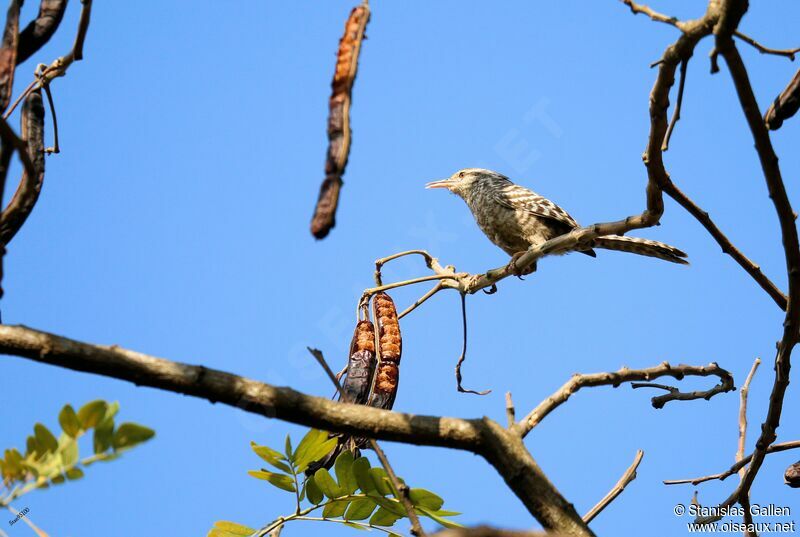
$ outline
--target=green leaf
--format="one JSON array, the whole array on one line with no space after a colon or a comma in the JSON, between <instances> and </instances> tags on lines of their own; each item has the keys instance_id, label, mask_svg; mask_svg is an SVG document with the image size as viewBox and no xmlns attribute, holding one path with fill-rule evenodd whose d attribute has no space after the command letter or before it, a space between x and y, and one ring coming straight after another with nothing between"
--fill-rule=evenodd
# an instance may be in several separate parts
<instances>
[{"instance_id":1,"label":"green leaf","mask_svg":"<svg viewBox=\"0 0 800 537\"><path fill-rule=\"evenodd\" d=\"M75 439L68 436L62 437L63 443L60 448L60 457L63 466L68 467L74 465L78 460L79 452L78 445Z\"/></svg>"},{"instance_id":2,"label":"green leaf","mask_svg":"<svg viewBox=\"0 0 800 537\"><path fill-rule=\"evenodd\" d=\"M295 459L295 462L298 472L304 472L311 463L319 460L326 456L329 452L335 448L338 442L338 438L330 438L315 446L313 446L303 454L297 455Z\"/></svg>"},{"instance_id":3,"label":"green leaf","mask_svg":"<svg viewBox=\"0 0 800 537\"><path fill-rule=\"evenodd\" d=\"M249 536L256 532L257 530L246 526L229 521L216 521L213 528L232 535L241 536Z\"/></svg>"},{"instance_id":4,"label":"green leaf","mask_svg":"<svg viewBox=\"0 0 800 537\"><path fill-rule=\"evenodd\" d=\"M287 435L285 441L285 452L286 456L289 461L294 462L294 458L293 453L291 439L289 434L287 432Z\"/></svg>"},{"instance_id":5,"label":"green leaf","mask_svg":"<svg viewBox=\"0 0 800 537\"><path fill-rule=\"evenodd\" d=\"M85 430L94 427L104 419L108 406L106 402L102 400L95 400L86 404L79 409L77 416L82 429Z\"/></svg>"},{"instance_id":6,"label":"green leaf","mask_svg":"<svg viewBox=\"0 0 800 537\"><path fill-rule=\"evenodd\" d=\"M51 478L51 482L54 484L61 484L65 482L65 476L61 474L57 474Z\"/></svg>"},{"instance_id":7,"label":"green leaf","mask_svg":"<svg viewBox=\"0 0 800 537\"><path fill-rule=\"evenodd\" d=\"M58 419L63 431L71 437L76 438L80 432L81 426L79 419L72 406L67 403L60 412Z\"/></svg>"},{"instance_id":8,"label":"green leaf","mask_svg":"<svg viewBox=\"0 0 800 537\"><path fill-rule=\"evenodd\" d=\"M54 435L41 423L36 423L34 426L34 430L36 441L39 447L42 448L47 452L54 453L58 448L58 442Z\"/></svg>"},{"instance_id":9,"label":"green leaf","mask_svg":"<svg viewBox=\"0 0 800 537\"><path fill-rule=\"evenodd\" d=\"M95 454L101 454L108 450L112 445L112 440L114 432L114 422L113 418L106 418L95 426L93 440L93 448Z\"/></svg>"},{"instance_id":10,"label":"green leaf","mask_svg":"<svg viewBox=\"0 0 800 537\"><path fill-rule=\"evenodd\" d=\"M263 470L257 471L248 471L249 475L258 479L266 480L271 484L283 490L291 492L295 492L295 485L293 479L287 475L279 474Z\"/></svg>"},{"instance_id":11,"label":"green leaf","mask_svg":"<svg viewBox=\"0 0 800 537\"><path fill-rule=\"evenodd\" d=\"M412 504L416 507L423 507L434 512L440 509L445 502L442 498L428 490L419 488L412 488L409 492L409 498Z\"/></svg>"},{"instance_id":12,"label":"green leaf","mask_svg":"<svg viewBox=\"0 0 800 537\"><path fill-rule=\"evenodd\" d=\"M349 522L344 522L343 524L349 527L356 529L365 531L369 531L369 529L365 527L364 526Z\"/></svg>"},{"instance_id":13,"label":"green leaf","mask_svg":"<svg viewBox=\"0 0 800 537\"><path fill-rule=\"evenodd\" d=\"M377 491L377 490L369 472L370 468L369 460L365 457L360 457L354 461L352 469L354 474L354 476L360 490L366 494Z\"/></svg>"},{"instance_id":14,"label":"green leaf","mask_svg":"<svg viewBox=\"0 0 800 537\"><path fill-rule=\"evenodd\" d=\"M319 468L314 475L315 480L320 489L328 498L333 499L343 496L344 492L339 487L325 468Z\"/></svg>"},{"instance_id":15,"label":"green leaf","mask_svg":"<svg viewBox=\"0 0 800 537\"><path fill-rule=\"evenodd\" d=\"M320 504L323 499L323 494L316 482L315 478L312 476L306 480L306 486L307 496L310 502L316 505Z\"/></svg>"},{"instance_id":16,"label":"green leaf","mask_svg":"<svg viewBox=\"0 0 800 537\"><path fill-rule=\"evenodd\" d=\"M395 522L401 518L390 511L387 510L382 507L380 507L372 516L369 521L370 525L384 526L386 527L394 525Z\"/></svg>"},{"instance_id":17,"label":"green leaf","mask_svg":"<svg viewBox=\"0 0 800 537\"><path fill-rule=\"evenodd\" d=\"M391 512L400 518L406 517L407 513L404 507L398 500L386 498L381 496L370 496L373 500L376 503L384 509Z\"/></svg>"},{"instance_id":18,"label":"green leaf","mask_svg":"<svg viewBox=\"0 0 800 537\"><path fill-rule=\"evenodd\" d=\"M423 507L417 507L417 510L422 514L434 520L441 525L447 528L451 529L455 529L464 527L464 526L456 522L443 517L438 514L434 511L429 510Z\"/></svg>"},{"instance_id":19,"label":"green leaf","mask_svg":"<svg viewBox=\"0 0 800 537\"><path fill-rule=\"evenodd\" d=\"M116 416L120 408L120 403L116 401L107 405L106 411L104 415L104 419L110 419Z\"/></svg>"},{"instance_id":20,"label":"green leaf","mask_svg":"<svg viewBox=\"0 0 800 537\"><path fill-rule=\"evenodd\" d=\"M26 445L25 458L34 453L37 459L41 455L43 450L41 450L34 436L28 436L26 440Z\"/></svg>"},{"instance_id":21,"label":"green leaf","mask_svg":"<svg viewBox=\"0 0 800 537\"><path fill-rule=\"evenodd\" d=\"M437 515L440 516L448 517L455 516L463 514L460 512L445 510L437 510L435 511L431 511L432 513Z\"/></svg>"},{"instance_id":22,"label":"green leaf","mask_svg":"<svg viewBox=\"0 0 800 537\"><path fill-rule=\"evenodd\" d=\"M297 464L299 466L302 460L304 460L308 451L328 440L328 434L327 432L312 428L305 435L301 440L294 452L294 460Z\"/></svg>"},{"instance_id":23,"label":"green leaf","mask_svg":"<svg viewBox=\"0 0 800 537\"><path fill-rule=\"evenodd\" d=\"M371 468L369 471L371 477L377 491L381 495L386 496L394 493L389 483L389 479L384 469L382 468Z\"/></svg>"},{"instance_id":24,"label":"green leaf","mask_svg":"<svg viewBox=\"0 0 800 537\"><path fill-rule=\"evenodd\" d=\"M80 468L74 467L66 471L66 475L67 479L72 480L76 480L84 477L84 472Z\"/></svg>"},{"instance_id":25,"label":"green leaf","mask_svg":"<svg viewBox=\"0 0 800 537\"><path fill-rule=\"evenodd\" d=\"M289 474L293 474L291 468L285 462L281 462L286 459L281 453L266 446L257 445L256 443L251 441L251 449L261 458L273 466Z\"/></svg>"},{"instance_id":26,"label":"green leaf","mask_svg":"<svg viewBox=\"0 0 800 537\"><path fill-rule=\"evenodd\" d=\"M328 503L323 509L322 516L324 518L337 518L342 516L345 512L350 502L345 500L339 500Z\"/></svg>"},{"instance_id":27,"label":"green leaf","mask_svg":"<svg viewBox=\"0 0 800 537\"><path fill-rule=\"evenodd\" d=\"M354 459L353 454L349 451L343 451L337 458L334 465L335 473L336 474L339 486L348 494L352 494L359 488L353 471L353 467Z\"/></svg>"},{"instance_id":28,"label":"green leaf","mask_svg":"<svg viewBox=\"0 0 800 537\"><path fill-rule=\"evenodd\" d=\"M115 450L130 448L148 440L155 435L155 431L147 427L134 423L122 423L113 434L112 445Z\"/></svg>"},{"instance_id":29,"label":"green leaf","mask_svg":"<svg viewBox=\"0 0 800 537\"><path fill-rule=\"evenodd\" d=\"M351 503L344 516L345 520L363 520L369 518L372 513L375 509L377 505L371 498L360 498Z\"/></svg>"}]
</instances>

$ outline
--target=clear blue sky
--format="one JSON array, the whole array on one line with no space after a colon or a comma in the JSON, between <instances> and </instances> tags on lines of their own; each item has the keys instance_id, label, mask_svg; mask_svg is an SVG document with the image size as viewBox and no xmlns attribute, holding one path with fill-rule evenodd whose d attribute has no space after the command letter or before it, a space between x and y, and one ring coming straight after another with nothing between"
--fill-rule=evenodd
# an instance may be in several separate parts
<instances>
[{"instance_id":1,"label":"clear blue sky","mask_svg":"<svg viewBox=\"0 0 800 537\"><path fill-rule=\"evenodd\" d=\"M422 185L464 167L489 166L555 200L582 223L619 219L643 209L646 175L640 159L648 131L648 95L656 73L649 66L678 33L630 13L620 2L391 2L375 0L354 94L352 150L336 229L323 243L312 240L307 228L323 170L327 105L336 46L353 1L301 2L96 2L84 60L54 84L63 154L48 158L45 188L33 215L8 249L2 319L92 342L119 345L172 359L214 367L318 395L330 395L330 384L304 349L319 346L336 367L344 361L359 293L372 284L373 259L404 249L425 248L462 271L483 271L508 259L478 231L461 200ZM461 341L457 294L442 294L406 319L398 412L504 419L503 392L512 391L519 413L527 411L576 373L651 366L665 360L703 364L717 360L741 382L756 356L766 360L751 387L751 447L765 411L783 313L684 211L668 200L661 227L641 233L689 252L690 268L614 252L546 259L527 281L504 280L497 295L469 297L470 349L464 372L467 387L494 390L486 398L456 393L453 372ZM83 481L27 495L19 503L42 528L57 536L203 535L217 518L259 525L291 510L291 497L245 475L259 464L248 443L280 444L286 432L300 436L304 428L265 420L222 405L9 357L2 360L0 447L20 446L36 420L54 426L60 405L102 398L121 401L121 417L152 426L158 437L112 464L90 467ZM635 483L592 524L599 535L685 535L684 522L671 513L675 503L689 503L692 487L665 488L660 480L715 473L729 467L736 451L738 394L652 409L648 391L625 387L583 391L547 418L526 440L534 456L563 494L584 513L614 484L640 447L646 454ZM709 76L707 39L691 61L683 111L665 161L672 176L779 285L786 286L778 225L727 70ZM521 529L537 524L484 460L463 452L386 443L387 454L408 482L440 492L465 524L489 523ZM776 2L753 3L741 29L775 47L796 46L800 4ZM766 107L797 69L797 64L740 46L762 107ZM798 507L798 493L782 485L782 472L799 455L790 452L769 457L753 489L753 502ZM773 138L791 197L800 208L800 121L790 121ZM29 81L36 62L48 63L71 46L80 3L73 0L58 36L18 72L17 91ZM783 441L799 438L798 391L790 389L779 434ZM700 502L710 505L724 499L735 484L733 479L700 486ZM386 269L387 280L425 275L421 262L411 259ZM297 524L286 535L350 534L353 530ZM426 290L421 286L393 294L402 307ZM675 10L680 17L701 15L702 1ZM21 524L2 528L14 537L31 534ZM704 388L709 382L687 381L683 387Z\"/></svg>"}]
</instances>

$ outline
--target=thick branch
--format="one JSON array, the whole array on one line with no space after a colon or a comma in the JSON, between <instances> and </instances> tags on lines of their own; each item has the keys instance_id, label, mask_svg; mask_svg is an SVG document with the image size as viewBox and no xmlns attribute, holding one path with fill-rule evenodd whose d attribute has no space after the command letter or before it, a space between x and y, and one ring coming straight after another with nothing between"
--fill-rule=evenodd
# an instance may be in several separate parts
<instances>
[{"instance_id":1,"label":"thick branch","mask_svg":"<svg viewBox=\"0 0 800 537\"><path fill-rule=\"evenodd\" d=\"M353 405L307 395L286 387L278 387L213 369L170 361L113 346L92 345L24 327L0 325L0 352L27 358L43 363L129 381L138 385L152 387L223 403L256 414L330 431L414 444L454 448L479 454L492 464L545 529L576 535L588 536L592 534L575 510L549 481L525 448L520 437L489 419L467 419L403 414L360 405Z\"/></svg>"}]
</instances>

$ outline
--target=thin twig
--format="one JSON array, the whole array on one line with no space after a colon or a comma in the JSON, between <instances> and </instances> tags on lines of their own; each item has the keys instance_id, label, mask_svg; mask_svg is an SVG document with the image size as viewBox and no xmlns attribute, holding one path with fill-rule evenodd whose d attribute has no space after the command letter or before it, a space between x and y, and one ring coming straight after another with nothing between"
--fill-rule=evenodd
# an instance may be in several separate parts
<instances>
[{"instance_id":1,"label":"thin twig","mask_svg":"<svg viewBox=\"0 0 800 537\"><path fill-rule=\"evenodd\" d=\"M406 511L412 526L411 533L416 536L421 537L426 536L409 496L410 490L408 486L400 481L394 471L385 454L376 441L372 438L367 438L371 448L373 449L386 472L388 477L394 488L398 493L398 499L403 505ZM313 349L309 347L309 351L323 368L342 398L343 402L350 402L348 397L342 389L335 375L327 363L322 352L317 349Z\"/></svg>"},{"instance_id":2,"label":"thin twig","mask_svg":"<svg viewBox=\"0 0 800 537\"><path fill-rule=\"evenodd\" d=\"M747 466L753 457L752 453L738 461L728 469L726 471L701 477L662 481L665 485L688 484L696 485L707 481L716 480L724 480L728 477L735 474L741 469ZM766 453L775 453L800 448L800 440L772 444L766 451Z\"/></svg>"},{"instance_id":3,"label":"thin twig","mask_svg":"<svg viewBox=\"0 0 800 537\"><path fill-rule=\"evenodd\" d=\"M615 485L592 509L583 516L583 520L588 524L613 501L624 491L625 487L637 477L637 470L644 454L643 450L639 449L636 454L633 462L628 468Z\"/></svg>"},{"instance_id":4,"label":"thin twig","mask_svg":"<svg viewBox=\"0 0 800 537\"><path fill-rule=\"evenodd\" d=\"M457 390L462 393L469 393L483 396L489 394L492 390L477 391L463 388L462 381L461 367L466 358L468 337L467 332L466 298L466 293L460 293L461 305L463 336L462 351L457 362L455 369L455 374L457 382Z\"/></svg>"},{"instance_id":5,"label":"thin twig","mask_svg":"<svg viewBox=\"0 0 800 537\"><path fill-rule=\"evenodd\" d=\"M670 121L662 146L662 151L668 151L671 136L676 124L680 119L680 115L686 79L687 70L689 59L685 59L681 62L680 69L680 78L677 99L672 118Z\"/></svg>"},{"instance_id":6,"label":"thin twig","mask_svg":"<svg viewBox=\"0 0 800 537\"><path fill-rule=\"evenodd\" d=\"M740 390L739 428L738 426L739 434L738 447L735 459L737 463L745 457L745 450L747 427L747 402L750 384L761 362L760 358L756 358L751 369L744 382ZM742 468L739 473L741 477L745 476Z\"/></svg>"},{"instance_id":7,"label":"thin twig","mask_svg":"<svg viewBox=\"0 0 800 537\"><path fill-rule=\"evenodd\" d=\"M623 3L628 6L633 14L643 14L651 18L651 20L671 25L680 28L681 22L675 17L671 17L657 12L645 5L635 3L631 0L622 0Z\"/></svg>"},{"instance_id":8,"label":"thin twig","mask_svg":"<svg viewBox=\"0 0 800 537\"><path fill-rule=\"evenodd\" d=\"M413 311L422 304L438 292L445 288L440 280L437 284L398 315L398 320L402 318Z\"/></svg>"},{"instance_id":9,"label":"thin twig","mask_svg":"<svg viewBox=\"0 0 800 537\"><path fill-rule=\"evenodd\" d=\"M57 116L51 90L49 84L44 86L45 93L48 101L53 127L54 141L54 145L45 149L45 152L49 154L56 154L60 153L60 149L58 133L58 129Z\"/></svg>"},{"instance_id":10,"label":"thin twig","mask_svg":"<svg viewBox=\"0 0 800 537\"><path fill-rule=\"evenodd\" d=\"M511 392L506 392L505 398L506 406L506 412L508 423L508 427L509 429L513 428L516 422L515 411L514 405Z\"/></svg>"},{"instance_id":11,"label":"thin twig","mask_svg":"<svg viewBox=\"0 0 800 537\"><path fill-rule=\"evenodd\" d=\"M794 61L796 53L800 52L800 47L792 49L776 49L767 47L761 44L754 39L744 34L737 30L733 32L733 35L757 49L760 53L788 57L790 61Z\"/></svg>"},{"instance_id":12,"label":"thin twig","mask_svg":"<svg viewBox=\"0 0 800 537\"><path fill-rule=\"evenodd\" d=\"M405 256L414 255L419 255L423 257L428 268L432 268L432 263L434 259L427 251L418 249L416 250L410 250L401 252L382 258L377 259L375 262L375 281L378 286L382 285L382 278L381 271L383 266L388 262Z\"/></svg>"}]
</instances>

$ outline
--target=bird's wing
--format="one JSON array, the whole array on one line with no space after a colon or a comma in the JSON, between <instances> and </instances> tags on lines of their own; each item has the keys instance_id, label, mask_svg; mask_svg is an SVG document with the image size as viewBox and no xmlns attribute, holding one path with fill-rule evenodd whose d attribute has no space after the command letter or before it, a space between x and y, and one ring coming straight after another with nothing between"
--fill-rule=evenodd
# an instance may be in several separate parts
<instances>
[{"instance_id":1,"label":"bird's wing","mask_svg":"<svg viewBox=\"0 0 800 537\"><path fill-rule=\"evenodd\" d=\"M563 224L571 228L579 227L578 223L563 209L551 201L524 187L511 183L493 192L495 200L502 205L514 210L522 210L537 216L554 220Z\"/></svg>"}]
</instances>

